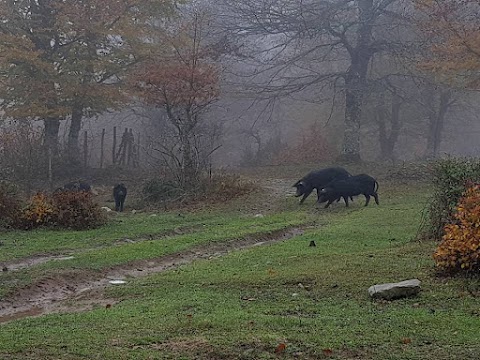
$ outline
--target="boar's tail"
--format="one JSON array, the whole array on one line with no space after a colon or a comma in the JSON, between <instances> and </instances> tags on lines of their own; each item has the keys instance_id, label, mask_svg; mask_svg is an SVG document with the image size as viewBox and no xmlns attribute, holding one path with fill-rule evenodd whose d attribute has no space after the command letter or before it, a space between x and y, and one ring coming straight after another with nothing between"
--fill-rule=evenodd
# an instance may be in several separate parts
<instances>
[{"instance_id":1,"label":"boar's tail","mask_svg":"<svg viewBox=\"0 0 480 360\"><path fill-rule=\"evenodd\" d=\"M374 190L376 194L378 191L379 185L377 181L375 179L375 187Z\"/></svg>"}]
</instances>

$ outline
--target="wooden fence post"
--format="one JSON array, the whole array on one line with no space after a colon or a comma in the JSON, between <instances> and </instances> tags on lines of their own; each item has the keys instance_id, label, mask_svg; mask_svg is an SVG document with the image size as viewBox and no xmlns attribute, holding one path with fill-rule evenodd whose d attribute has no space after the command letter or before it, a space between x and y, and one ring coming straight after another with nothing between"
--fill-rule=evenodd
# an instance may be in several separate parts
<instances>
[{"instance_id":1,"label":"wooden fence post","mask_svg":"<svg viewBox=\"0 0 480 360\"><path fill-rule=\"evenodd\" d=\"M103 167L104 161L104 143L106 130L104 129L102 129L101 141L101 145L100 162L100 169L104 168Z\"/></svg>"}]
</instances>

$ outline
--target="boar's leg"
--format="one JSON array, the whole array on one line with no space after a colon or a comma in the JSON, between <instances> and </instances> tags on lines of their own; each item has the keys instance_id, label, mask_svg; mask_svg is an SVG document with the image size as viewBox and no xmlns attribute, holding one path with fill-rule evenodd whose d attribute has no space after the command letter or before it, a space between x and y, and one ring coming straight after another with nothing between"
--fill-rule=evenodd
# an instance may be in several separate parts
<instances>
[{"instance_id":1,"label":"boar's leg","mask_svg":"<svg viewBox=\"0 0 480 360\"><path fill-rule=\"evenodd\" d=\"M324 208L327 208L332 204L334 200L329 200L325 206Z\"/></svg>"},{"instance_id":2,"label":"boar's leg","mask_svg":"<svg viewBox=\"0 0 480 360\"><path fill-rule=\"evenodd\" d=\"M378 194L376 193L374 193L373 196L377 205L379 205Z\"/></svg>"},{"instance_id":3,"label":"boar's leg","mask_svg":"<svg viewBox=\"0 0 480 360\"><path fill-rule=\"evenodd\" d=\"M303 203L308 196L310 195L313 190L313 189L306 191L303 195L302 199L300 201L300 205L303 204Z\"/></svg>"},{"instance_id":4,"label":"boar's leg","mask_svg":"<svg viewBox=\"0 0 480 360\"><path fill-rule=\"evenodd\" d=\"M368 206L370 199L370 195L366 194L364 194L366 199L365 207L366 206Z\"/></svg>"},{"instance_id":5,"label":"boar's leg","mask_svg":"<svg viewBox=\"0 0 480 360\"><path fill-rule=\"evenodd\" d=\"M348 198L350 197L347 196L343 196L343 197L346 207L349 207L349 202Z\"/></svg>"}]
</instances>

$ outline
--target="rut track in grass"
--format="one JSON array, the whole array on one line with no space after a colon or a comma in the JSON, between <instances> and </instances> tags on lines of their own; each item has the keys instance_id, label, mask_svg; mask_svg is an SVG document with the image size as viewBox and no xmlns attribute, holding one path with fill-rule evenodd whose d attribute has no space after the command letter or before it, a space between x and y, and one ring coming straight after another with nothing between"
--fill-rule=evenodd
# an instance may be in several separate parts
<instances>
[{"instance_id":1,"label":"rut track in grass","mask_svg":"<svg viewBox=\"0 0 480 360\"><path fill-rule=\"evenodd\" d=\"M193 262L200 259L209 259L223 256L233 251L240 250L287 240L299 235L303 234L303 228L297 226L264 233L259 233L224 241L217 241L197 246L187 250L153 259L132 262L97 272L91 271L70 270L61 272L43 279L18 290L0 302L0 324L23 318L55 313L87 311L97 306L107 306L113 304L119 300L105 298L104 289L111 285L111 280L128 280L134 278L142 277L176 268Z\"/></svg>"},{"instance_id":2,"label":"rut track in grass","mask_svg":"<svg viewBox=\"0 0 480 360\"><path fill-rule=\"evenodd\" d=\"M76 250L66 251L55 254L35 255L11 261L4 262L0 262L0 267L5 271L16 271L25 269L52 261L61 261L74 259L75 255L96 249L100 249L115 246L121 246L130 243L136 243L146 241L158 240L159 241L174 236L178 236L200 231L206 226L202 224L194 224L191 225L180 227L167 231L149 234L145 234L137 236L120 238L109 245L100 245Z\"/></svg>"}]
</instances>

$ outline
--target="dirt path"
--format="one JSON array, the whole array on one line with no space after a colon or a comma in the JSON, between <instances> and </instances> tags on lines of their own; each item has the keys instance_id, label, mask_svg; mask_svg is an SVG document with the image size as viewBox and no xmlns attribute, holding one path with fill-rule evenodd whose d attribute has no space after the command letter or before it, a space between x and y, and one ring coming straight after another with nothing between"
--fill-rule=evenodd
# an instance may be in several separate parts
<instances>
[{"instance_id":1,"label":"dirt path","mask_svg":"<svg viewBox=\"0 0 480 360\"><path fill-rule=\"evenodd\" d=\"M110 306L118 300L105 298L104 291L108 286L114 286L109 281L116 280L123 280L127 282L133 278L143 277L154 273L158 273L191 263L199 259L208 259L223 256L233 251L283 241L302 234L303 232L301 228L296 227L272 232L267 234L259 234L222 242L216 242L196 247L186 251L154 259L135 262L112 268L107 271L99 272L88 272L66 271L44 279L39 282L18 290L15 294L0 303L0 324L27 317L39 316L51 313L87 311L96 306ZM17 266L24 268L46 261L55 260L65 260L61 257L53 258L44 257Z\"/></svg>"}]
</instances>

